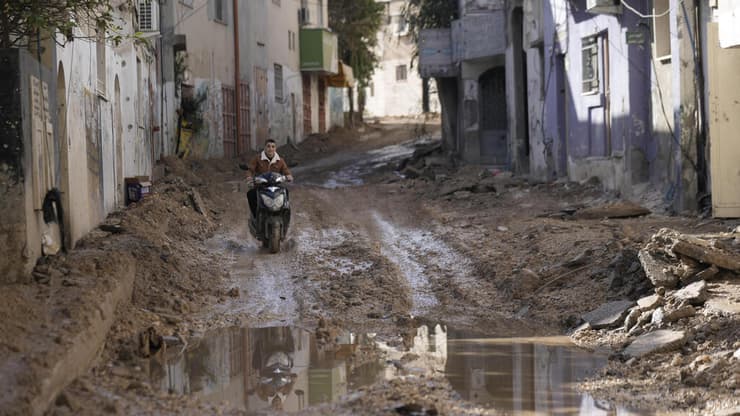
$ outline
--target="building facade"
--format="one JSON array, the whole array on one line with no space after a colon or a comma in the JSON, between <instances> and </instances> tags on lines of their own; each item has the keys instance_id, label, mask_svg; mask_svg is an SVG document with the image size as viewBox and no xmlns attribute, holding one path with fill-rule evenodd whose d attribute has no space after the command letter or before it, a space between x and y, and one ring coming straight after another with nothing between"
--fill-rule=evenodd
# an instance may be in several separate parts
<instances>
[{"instance_id":1,"label":"building facade","mask_svg":"<svg viewBox=\"0 0 740 416\"><path fill-rule=\"evenodd\" d=\"M443 116L443 130L453 136L446 145L463 160L503 167L544 181L564 177L579 181L597 176L605 188L633 198L650 188L659 191L674 210L692 212L708 207L711 199L714 216L740 216L740 181L732 167L740 155L737 145L729 137L737 122L732 110L738 101L731 89L717 87L736 84L740 79L731 69L738 59L737 20L732 12L733 3L665 0L647 2L583 0L570 1L460 0L459 16L449 27L423 30L419 39L420 72L453 86L453 101Z\"/></svg>"},{"instance_id":2,"label":"building facade","mask_svg":"<svg viewBox=\"0 0 740 416\"><path fill-rule=\"evenodd\" d=\"M405 0L375 0L385 6L384 23L377 35L378 40L376 52L379 59L379 63L365 92L365 115L369 117L404 116L420 115L426 112L439 112L439 104L436 94L436 86L433 81L426 78L422 79L417 71L413 70L413 62L416 46L411 36L406 22L403 16L403 11L409 2Z\"/></svg>"},{"instance_id":3,"label":"building facade","mask_svg":"<svg viewBox=\"0 0 740 416\"><path fill-rule=\"evenodd\" d=\"M159 105L160 87L156 47L144 40L155 33L154 28L141 25L139 9L123 1L114 8L115 24L122 33L142 32L142 37L124 36L117 40L114 34L83 25L74 29L71 41L58 34L39 43L37 48L2 50L5 72L2 77L5 100L2 104L5 129L3 135L1 181L7 198L2 198L0 209L11 214L3 221L1 237L4 241L0 263L1 283L19 282L27 277L38 258L72 248L78 240L103 220L109 212L124 206L124 177L151 176L154 164L162 155L161 111Z\"/></svg>"}]
</instances>

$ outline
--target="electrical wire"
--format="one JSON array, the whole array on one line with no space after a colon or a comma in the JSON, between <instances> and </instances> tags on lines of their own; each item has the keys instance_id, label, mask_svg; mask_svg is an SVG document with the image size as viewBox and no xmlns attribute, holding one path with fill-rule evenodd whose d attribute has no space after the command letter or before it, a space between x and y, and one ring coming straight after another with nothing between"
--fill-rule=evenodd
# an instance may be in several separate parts
<instances>
[{"instance_id":1,"label":"electrical wire","mask_svg":"<svg viewBox=\"0 0 740 416\"><path fill-rule=\"evenodd\" d=\"M620 0L620 3L626 8L641 18L647 19L648 18L659 18L668 15L675 10L675 9L679 4L683 3L683 0L679 0L673 8L669 8L665 11L661 13L653 14L644 14L640 12L634 7L629 4L626 0Z\"/></svg>"}]
</instances>

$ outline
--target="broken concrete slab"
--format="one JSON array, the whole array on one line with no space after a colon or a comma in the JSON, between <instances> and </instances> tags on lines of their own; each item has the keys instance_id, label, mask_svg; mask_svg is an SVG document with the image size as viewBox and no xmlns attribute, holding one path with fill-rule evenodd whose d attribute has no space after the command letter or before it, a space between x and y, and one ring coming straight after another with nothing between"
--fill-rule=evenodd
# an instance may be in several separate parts
<instances>
[{"instance_id":1,"label":"broken concrete slab","mask_svg":"<svg viewBox=\"0 0 740 416\"><path fill-rule=\"evenodd\" d=\"M634 301L614 301L602 305L597 309L585 314L582 316L583 320L589 324L593 329L612 328L620 325L623 321L630 308L634 305Z\"/></svg>"},{"instance_id":2,"label":"broken concrete slab","mask_svg":"<svg viewBox=\"0 0 740 416\"><path fill-rule=\"evenodd\" d=\"M639 307L633 307L627 315L624 321L624 326L625 330L629 330L636 325L642 312Z\"/></svg>"},{"instance_id":3,"label":"broken concrete slab","mask_svg":"<svg viewBox=\"0 0 740 416\"><path fill-rule=\"evenodd\" d=\"M715 265L722 268L736 272L740 272L740 257L737 253L726 250L724 246L711 241L687 235L675 233L675 241L672 247L673 251L695 259L703 263Z\"/></svg>"},{"instance_id":4,"label":"broken concrete slab","mask_svg":"<svg viewBox=\"0 0 740 416\"><path fill-rule=\"evenodd\" d=\"M654 310L652 313L651 323L658 325L660 325L664 322L665 316L665 312L663 308L662 307Z\"/></svg>"},{"instance_id":5,"label":"broken concrete slab","mask_svg":"<svg viewBox=\"0 0 740 416\"><path fill-rule=\"evenodd\" d=\"M637 301L637 304L642 312L652 310L662 305L664 301L663 297L657 294L652 295L648 296L642 298Z\"/></svg>"},{"instance_id":6,"label":"broken concrete slab","mask_svg":"<svg viewBox=\"0 0 740 416\"><path fill-rule=\"evenodd\" d=\"M711 266L700 272L696 274L695 278L702 280L708 280L710 279L719 273L719 269L714 265L711 265Z\"/></svg>"},{"instance_id":7,"label":"broken concrete slab","mask_svg":"<svg viewBox=\"0 0 740 416\"><path fill-rule=\"evenodd\" d=\"M622 201L598 207L585 208L576 212L575 217L579 219L592 219L615 218L625 218L643 216L651 213L650 210L632 202L628 201Z\"/></svg>"},{"instance_id":8,"label":"broken concrete slab","mask_svg":"<svg viewBox=\"0 0 740 416\"><path fill-rule=\"evenodd\" d=\"M664 253L657 251L653 251L649 246L639 251L638 257L647 277L655 287L675 288L680 278L674 274L671 268L673 263Z\"/></svg>"},{"instance_id":9,"label":"broken concrete slab","mask_svg":"<svg viewBox=\"0 0 740 416\"><path fill-rule=\"evenodd\" d=\"M687 340L686 332L682 331L664 330L657 330L640 336L634 341L623 351L624 355L631 357L643 357L653 353L671 351L679 348L685 344Z\"/></svg>"},{"instance_id":10,"label":"broken concrete slab","mask_svg":"<svg viewBox=\"0 0 740 416\"><path fill-rule=\"evenodd\" d=\"M704 304L708 298L707 285L705 281L698 281L687 286L679 290L672 294L673 298L680 301L684 301L696 306Z\"/></svg>"},{"instance_id":11,"label":"broken concrete slab","mask_svg":"<svg viewBox=\"0 0 740 416\"><path fill-rule=\"evenodd\" d=\"M690 317L695 315L696 311L694 307L690 305L686 305L680 308L665 313L663 318L664 322L674 322L684 318Z\"/></svg>"}]
</instances>

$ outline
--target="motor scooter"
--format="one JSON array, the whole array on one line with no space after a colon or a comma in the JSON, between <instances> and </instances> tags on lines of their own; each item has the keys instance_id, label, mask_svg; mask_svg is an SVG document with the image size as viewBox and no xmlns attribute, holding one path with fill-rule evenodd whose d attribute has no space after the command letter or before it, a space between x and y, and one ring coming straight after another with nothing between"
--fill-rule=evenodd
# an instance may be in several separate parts
<instances>
[{"instance_id":1,"label":"motor scooter","mask_svg":"<svg viewBox=\"0 0 740 416\"><path fill-rule=\"evenodd\" d=\"M288 181L286 176L273 172L268 172L255 177L253 181L257 196L256 212L249 222L250 233L261 242L263 247L269 248L272 253L279 253L281 242L285 239L290 222L290 208L289 193L285 185Z\"/></svg>"}]
</instances>

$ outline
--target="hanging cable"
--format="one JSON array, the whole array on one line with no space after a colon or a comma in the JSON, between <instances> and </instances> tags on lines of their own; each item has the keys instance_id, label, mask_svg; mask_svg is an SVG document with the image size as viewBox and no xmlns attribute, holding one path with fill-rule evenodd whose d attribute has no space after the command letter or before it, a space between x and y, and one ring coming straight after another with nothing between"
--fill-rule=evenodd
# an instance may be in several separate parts
<instances>
[{"instance_id":1,"label":"hanging cable","mask_svg":"<svg viewBox=\"0 0 740 416\"><path fill-rule=\"evenodd\" d=\"M626 0L620 0L621 4L626 8L641 18L658 18L663 17L670 14L679 4L683 3L683 0L678 0L675 7L672 10L670 7L665 11L661 13L651 14L644 14L640 12L634 7L629 4Z\"/></svg>"}]
</instances>

